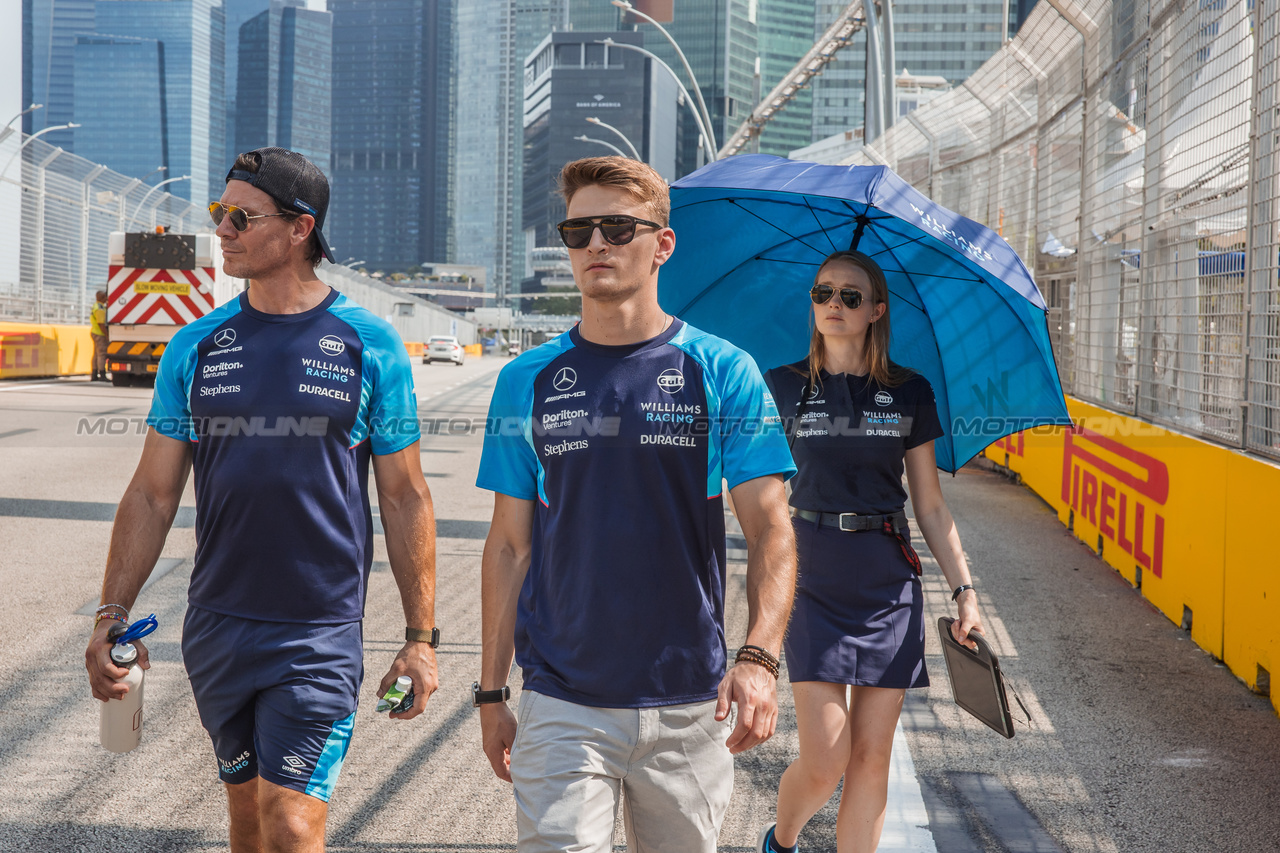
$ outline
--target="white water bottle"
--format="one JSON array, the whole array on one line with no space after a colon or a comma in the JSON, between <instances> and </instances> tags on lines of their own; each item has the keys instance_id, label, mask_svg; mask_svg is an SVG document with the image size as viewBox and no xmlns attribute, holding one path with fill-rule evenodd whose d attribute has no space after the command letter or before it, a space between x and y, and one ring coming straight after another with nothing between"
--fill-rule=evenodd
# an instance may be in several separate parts
<instances>
[{"instance_id":1,"label":"white water bottle","mask_svg":"<svg viewBox=\"0 0 1280 853\"><path fill-rule=\"evenodd\" d=\"M126 753L140 745L142 729L144 671L137 663L138 651L130 642L112 646L110 653L113 663L128 670L127 674L117 682L127 685L128 691L122 699L112 699L100 704L100 742L103 747L112 753Z\"/></svg>"}]
</instances>

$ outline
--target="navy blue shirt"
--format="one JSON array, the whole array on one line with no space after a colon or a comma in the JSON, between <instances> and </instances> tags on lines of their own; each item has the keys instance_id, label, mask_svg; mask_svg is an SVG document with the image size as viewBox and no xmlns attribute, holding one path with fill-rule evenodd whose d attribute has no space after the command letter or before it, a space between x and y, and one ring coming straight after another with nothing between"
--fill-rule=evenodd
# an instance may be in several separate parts
<instances>
[{"instance_id":1,"label":"navy blue shirt","mask_svg":"<svg viewBox=\"0 0 1280 853\"><path fill-rule=\"evenodd\" d=\"M597 707L648 707L714 699L726 662L724 631L725 543L722 488L766 475L795 473L772 399L752 358L729 344L675 320L663 335L632 346L603 346L584 340L575 328L518 358L502 370L493 396L477 486L535 503L531 562L519 596L515 640L525 688L579 704Z\"/></svg>"},{"instance_id":2,"label":"navy blue shirt","mask_svg":"<svg viewBox=\"0 0 1280 853\"><path fill-rule=\"evenodd\" d=\"M932 388L925 376L914 374L898 387L882 387L868 376L832 375L822 370L803 409L799 404L808 387L807 361L768 370L766 378L793 440L791 449L799 472L792 483L791 506L815 512L854 512L862 514L891 514L904 508L908 496L902 485L905 451L943 436Z\"/></svg>"},{"instance_id":3,"label":"navy blue shirt","mask_svg":"<svg viewBox=\"0 0 1280 853\"><path fill-rule=\"evenodd\" d=\"M246 293L178 331L163 353L147 423L163 436L192 442L196 500L196 553L189 594L190 604L225 615L272 622L343 623L361 619L374 546L368 490L369 454L390 455L420 438L410 364L404 344L391 326L333 290L319 306L299 314L268 314L253 309Z\"/></svg>"}]
</instances>

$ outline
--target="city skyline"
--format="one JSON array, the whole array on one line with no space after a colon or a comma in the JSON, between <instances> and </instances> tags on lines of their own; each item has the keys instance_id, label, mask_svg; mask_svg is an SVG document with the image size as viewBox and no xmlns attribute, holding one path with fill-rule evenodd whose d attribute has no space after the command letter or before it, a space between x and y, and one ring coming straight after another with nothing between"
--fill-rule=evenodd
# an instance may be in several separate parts
<instances>
[{"instance_id":1,"label":"city skyline","mask_svg":"<svg viewBox=\"0 0 1280 853\"><path fill-rule=\"evenodd\" d=\"M527 223L524 105L525 60L538 44L555 32L634 33L687 84L679 56L651 24L602 0L119 0L23 0L23 99L47 104L23 120L30 131L75 121L81 128L47 133L46 140L152 184L190 174L191 179L168 188L193 201L217 196L231 158L240 151L273 143L296 149L315 160L334 185L329 233L340 258L389 272L408 270L425 261L483 265L496 292L516 290L525 277L529 250L546 242L546 223ZM845 0L637 0L636 7L658 17L680 45L701 88L718 148L846 5ZM940 3L895 3L897 58L893 69L959 82L1000 46L1002 2ZM750 149L781 156L853 129L860 140L864 108L865 36L861 34L767 127ZM674 178L688 174L709 159L687 104L649 113L653 121L673 123ZM1014 0L1014 30L1035 0ZM661 69L649 75L650 85L676 87ZM647 151L656 129L646 124L636 145ZM556 171L560 163L538 163L541 172Z\"/></svg>"}]
</instances>

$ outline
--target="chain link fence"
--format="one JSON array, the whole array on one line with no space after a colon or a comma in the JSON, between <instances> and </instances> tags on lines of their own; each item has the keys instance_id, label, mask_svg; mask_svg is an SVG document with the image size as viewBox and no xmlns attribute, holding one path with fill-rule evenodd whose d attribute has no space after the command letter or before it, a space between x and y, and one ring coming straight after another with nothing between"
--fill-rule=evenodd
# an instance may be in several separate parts
<instances>
[{"instance_id":1,"label":"chain link fence","mask_svg":"<svg viewBox=\"0 0 1280 853\"><path fill-rule=\"evenodd\" d=\"M1020 32L964 84L907 116L847 162L890 166L934 200L996 230L1020 253L1043 290L1063 386L1073 397L1280 459L1280 107L1280 3L1271 0L1047 0L1038 4Z\"/></svg>"},{"instance_id":2,"label":"chain link fence","mask_svg":"<svg viewBox=\"0 0 1280 853\"><path fill-rule=\"evenodd\" d=\"M150 229L163 224L180 234L213 231L207 211L202 207L53 146L40 139L14 134L0 148L0 162L9 164L0 175L0 230L10 237L4 252L11 256L0 261L0 318L41 323L87 323L95 291L106 286L108 261L107 242L111 231Z\"/></svg>"}]
</instances>

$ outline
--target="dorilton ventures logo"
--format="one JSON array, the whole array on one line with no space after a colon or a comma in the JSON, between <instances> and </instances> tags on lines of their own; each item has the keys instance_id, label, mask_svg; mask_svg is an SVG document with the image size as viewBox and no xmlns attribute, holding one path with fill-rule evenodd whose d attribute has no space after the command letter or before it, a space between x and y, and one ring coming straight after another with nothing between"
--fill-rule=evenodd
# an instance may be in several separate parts
<instances>
[{"instance_id":1,"label":"dorilton ventures logo","mask_svg":"<svg viewBox=\"0 0 1280 853\"><path fill-rule=\"evenodd\" d=\"M893 402L893 397L888 393L884 391L878 391L874 397L875 403L880 406L890 406Z\"/></svg>"},{"instance_id":2,"label":"dorilton ventures logo","mask_svg":"<svg viewBox=\"0 0 1280 853\"><path fill-rule=\"evenodd\" d=\"M220 348L224 348L228 347L234 343L236 339L236 333L234 329L230 328L225 328L218 331L215 335L213 340L215 345Z\"/></svg>"},{"instance_id":3,"label":"dorilton ventures logo","mask_svg":"<svg viewBox=\"0 0 1280 853\"><path fill-rule=\"evenodd\" d=\"M345 349L345 344L341 339L333 335L327 335L319 340L318 344L321 350L328 355L333 356L341 354Z\"/></svg>"},{"instance_id":4,"label":"dorilton ventures logo","mask_svg":"<svg viewBox=\"0 0 1280 853\"><path fill-rule=\"evenodd\" d=\"M558 371L553 380L553 386L555 390L563 392L572 388L576 383L577 378L576 373L571 367L564 367Z\"/></svg>"}]
</instances>

